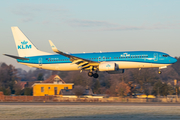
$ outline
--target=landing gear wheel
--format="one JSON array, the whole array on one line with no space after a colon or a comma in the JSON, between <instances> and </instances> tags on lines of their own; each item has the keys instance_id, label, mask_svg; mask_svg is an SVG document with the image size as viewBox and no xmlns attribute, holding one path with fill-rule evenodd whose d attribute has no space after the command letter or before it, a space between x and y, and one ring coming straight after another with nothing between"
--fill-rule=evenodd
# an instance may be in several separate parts
<instances>
[{"instance_id":1,"label":"landing gear wheel","mask_svg":"<svg viewBox=\"0 0 180 120\"><path fill-rule=\"evenodd\" d=\"M163 72L159 71L158 73L161 74Z\"/></svg>"},{"instance_id":2,"label":"landing gear wheel","mask_svg":"<svg viewBox=\"0 0 180 120\"><path fill-rule=\"evenodd\" d=\"M94 78L98 78L100 76L96 73L94 74L93 75Z\"/></svg>"},{"instance_id":3,"label":"landing gear wheel","mask_svg":"<svg viewBox=\"0 0 180 120\"><path fill-rule=\"evenodd\" d=\"M93 76L93 72L88 72L88 76L91 77Z\"/></svg>"}]
</instances>

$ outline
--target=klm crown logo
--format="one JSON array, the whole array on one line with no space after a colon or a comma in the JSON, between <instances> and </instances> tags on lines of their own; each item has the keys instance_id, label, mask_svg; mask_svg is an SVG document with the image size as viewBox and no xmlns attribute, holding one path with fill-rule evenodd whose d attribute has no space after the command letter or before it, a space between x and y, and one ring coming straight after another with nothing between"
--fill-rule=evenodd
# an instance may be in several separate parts
<instances>
[{"instance_id":1,"label":"klm crown logo","mask_svg":"<svg viewBox=\"0 0 180 120\"><path fill-rule=\"evenodd\" d=\"M23 45L24 45L28 43L28 42L24 40L24 41L20 43Z\"/></svg>"},{"instance_id":2,"label":"klm crown logo","mask_svg":"<svg viewBox=\"0 0 180 120\"><path fill-rule=\"evenodd\" d=\"M22 45L18 45L18 49L31 49L33 47L31 45L27 45L28 41L23 40L25 41L21 42Z\"/></svg>"},{"instance_id":3,"label":"klm crown logo","mask_svg":"<svg viewBox=\"0 0 180 120\"><path fill-rule=\"evenodd\" d=\"M107 64L106 67L111 67L111 65Z\"/></svg>"}]
</instances>

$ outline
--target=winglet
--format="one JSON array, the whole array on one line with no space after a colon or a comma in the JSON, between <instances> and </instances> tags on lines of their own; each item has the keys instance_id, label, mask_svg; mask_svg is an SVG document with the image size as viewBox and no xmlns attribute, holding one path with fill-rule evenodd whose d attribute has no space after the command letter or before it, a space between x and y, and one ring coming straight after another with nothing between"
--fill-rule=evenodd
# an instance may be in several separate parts
<instances>
[{"instance_id":1,"label":"winglet","mask_svg":"<svg viewBox=\"0 0 180 120\"><path fill-rule=\"evenodd\" d=\"M54 44L53 44L51 40L49 40L50 45L53 51L55 52L59 52L59 51Z\"/></svg>"}]
</instances>

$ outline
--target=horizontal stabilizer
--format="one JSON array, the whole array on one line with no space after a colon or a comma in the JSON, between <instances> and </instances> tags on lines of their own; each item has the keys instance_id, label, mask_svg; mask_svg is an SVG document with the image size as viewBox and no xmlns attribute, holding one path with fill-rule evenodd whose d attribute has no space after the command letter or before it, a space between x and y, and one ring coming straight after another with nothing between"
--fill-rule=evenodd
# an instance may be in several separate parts
<instances>
[{"instance_id":1,"label":"horizontal stabilizer","mask_svg":"<svg viewBox=\"0 0 180 120\"><path fill-rule=\"evenodd\" d=\"M11 55L5 54L3 54L3 55L17 59L26 60L30 60L28 58L20 57Z\"/></svg>"}]
</instances>

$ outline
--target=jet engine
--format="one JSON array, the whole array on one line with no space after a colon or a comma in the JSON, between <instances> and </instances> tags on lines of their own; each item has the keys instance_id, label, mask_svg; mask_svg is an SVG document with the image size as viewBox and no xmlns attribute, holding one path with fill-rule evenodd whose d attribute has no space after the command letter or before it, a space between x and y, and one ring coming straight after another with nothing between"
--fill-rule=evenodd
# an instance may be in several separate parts
<instances>
[{"instance_id":1,"label":"jet engine","mask_svg":"<svg viewBox=\"0 0 180 120\"><path fill-rule=\"evenodd\" d=\"M117 71L119 68L117 64L112 62L104 62L100 63L99 67L99 71Z\"/></svg>"}]
</instances>

